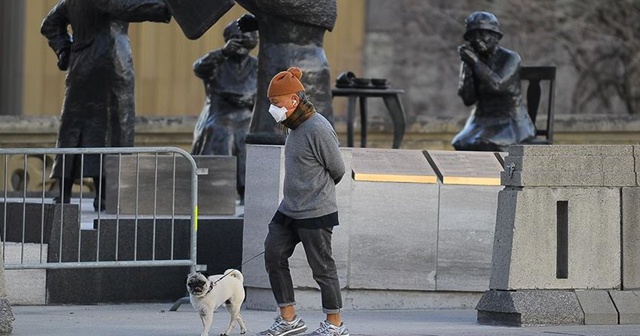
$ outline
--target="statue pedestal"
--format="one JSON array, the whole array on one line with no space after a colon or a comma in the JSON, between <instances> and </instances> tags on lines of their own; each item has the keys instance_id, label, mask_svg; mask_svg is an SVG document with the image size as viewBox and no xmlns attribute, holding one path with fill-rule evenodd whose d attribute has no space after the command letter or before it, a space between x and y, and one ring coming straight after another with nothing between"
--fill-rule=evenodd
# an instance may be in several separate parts
<instances>
[{"instance_id":1,"label":"statue pedestal","mask_svg":"<svg viewBox=\"0 0 640 336\"><path fill-rule=\"evenodd\" d=\"M344 309L445 309L474 307L483 291L488 288L495 210L499 185L444 185L423 151L415 150L356 148L340 148L347 172L336 188L339 210L340 225L334 228L333 243L333 256L336 261L342 290ZM248 145L243 259L247 260L262 252L269 223L281 200L284 175L284 152L282 146ZM252 309L272 309L276 307L262 258L257 258L242 266L247 294L246 307ZM301 244L289 260L296 294L296 303L299 309L317 309L320 304L320 293L309 268ZM482 153L493 161L493 179L498 181L501 166L493 153ZM478 166L476 158L472 156L470 166Z\"/></svg>"},{"instance_id":2,"label":"statue pedestal","mask_svg":"<svg viewBox=\"0 0 640 336\"><path fill-rule=\"evenodd\" d=\"M106 191L106 213L110 214L133 215L191 215L191 167L183 157L166 155L157 156L151 155L107 155L105 159ZM200 215L234 215L236 210L236 176L237 158L233 156L202 155L193 157L199 169L204 168L208 169L208 174L198 176L198 209Z\"/></svg>"}]
</instances>

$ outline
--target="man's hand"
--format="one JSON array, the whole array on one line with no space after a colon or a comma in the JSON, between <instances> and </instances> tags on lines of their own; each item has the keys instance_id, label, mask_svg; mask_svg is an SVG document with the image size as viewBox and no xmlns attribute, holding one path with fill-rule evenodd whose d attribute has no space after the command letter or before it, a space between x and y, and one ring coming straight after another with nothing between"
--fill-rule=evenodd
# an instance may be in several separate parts
<instances>
[{"instance_id":1,"label":"man's hand","mask_svg":"<svg viewBox=\"0 0 640 336\"><path fill-rule=\"evenodd\" d=\"M238 39L231 39L226 42L226 43L222 49L222 53L226 56L228 57L236 54L239 49L243 48L242 41Z\"/></svg>"},{"instance_id":2,"label":"man's hand","mask_svg":"<svg viewBox=\"0 0 640 336\"><path fill-rule=\"evenodd\" d=\"M57 55L58 59L57 65L60 71L65 71L68 69L69 63L69 50L65 49L66 50L63 50Z\"/></svg>"},{"instance_id":3,"label":"man's hand","mask_svg":"<svg viewBox=\"0 0 640 336\"><path fill-rule=\"evenodd\" d=\"M458 50L459 54L462 61L468 64L472 65L476 64L479 60L478 56L477 55L473 49L468 45L464 44L460 46L459 45Z\"/></svg>"}]
</instances>

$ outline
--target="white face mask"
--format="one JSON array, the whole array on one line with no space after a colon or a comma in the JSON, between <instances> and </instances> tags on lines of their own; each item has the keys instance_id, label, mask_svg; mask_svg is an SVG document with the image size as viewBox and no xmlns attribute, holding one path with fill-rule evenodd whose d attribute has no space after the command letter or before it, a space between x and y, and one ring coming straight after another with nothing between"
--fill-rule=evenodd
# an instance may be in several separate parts
<instances>
[{"instance_id":1,"label":"white face mask","mask_svg":"<svg viewBox=\"0 0 640 336\"><path fill-rule=\"evenodd\" d=\"M269 110L269 112L275 120L276 122L280 122L284 121L287 117L286 115L287 111L287 108L283 107L278 107L272 104L271 103Z\"/></svg>"}]
</instances>

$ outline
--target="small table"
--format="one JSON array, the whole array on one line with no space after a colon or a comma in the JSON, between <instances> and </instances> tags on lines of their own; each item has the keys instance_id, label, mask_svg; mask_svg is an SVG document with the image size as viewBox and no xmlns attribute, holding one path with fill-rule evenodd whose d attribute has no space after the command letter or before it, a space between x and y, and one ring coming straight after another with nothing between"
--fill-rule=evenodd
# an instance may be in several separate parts
<instances>
[{"instance_id":1,"label":"small table","mask_svg":"<svg viewBox=\"0 0 640 336\"><path fill-rule=\"evenodd\" d=\"M405 92L403 90L391 89L346 88L334 88L332 91L332 97L348 97L347 124L347 147L353 147L353 143L354 131L353 127L356 99L358 96L360 105L361 129L361 147L365 148L367 141L367 118L366 99L369 97L381 97L391 117L394 128L393 144L392 148L399 148L403 138L406 124L403 106L399 96Z\"/></svg>"}]
</instances>

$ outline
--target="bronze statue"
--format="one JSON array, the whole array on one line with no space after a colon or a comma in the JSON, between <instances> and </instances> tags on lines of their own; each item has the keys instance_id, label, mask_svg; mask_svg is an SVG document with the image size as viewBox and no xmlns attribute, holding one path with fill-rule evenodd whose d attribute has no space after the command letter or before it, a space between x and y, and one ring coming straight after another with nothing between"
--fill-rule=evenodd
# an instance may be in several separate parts
<instances>
[{"instance_id":1,"label":"bronze statue","mask_svg":"<svg viewBox=\"0 0 640 336\"><path fill-rule=\"evenodd\" d=\"M522 102L520 76L521 59L518 53L499 46L498 43L503 35L497 19L494 14L486 12L473 12L466 20L465 43L458 48L461 61L460 79L458 93L466 106L475 105L464 127L452 140L453 147L457 150L492 151L506 151L508 146L527 142L535 137L535 128Z\"/></svg>"},{"instance_id":2,"label":"bronze statue","mask_svg":"<svg viewBox=\"0 0 640 336\"><path fill-rule=\"evenodd\" d=\"M65 93L57 142L57 148L134 146L135 121L134 96L134 74L128 34L129 22L151 21L169 23L171 16L163 0L59 0L43 20L41 30L57 57L59 69L67 72ZM57 155L51 177L61 180L61 195L54 200L58 203L69 203L74 180L81 177L93 177L96 189L94 208L98 208L98 194L102 202L100 207L104 209L104 179L100 182L100 157L96 155L84 155L84 162L80 163L80 156L65 155L63 172L63 155ZM70 25L73 36L69 30Z\"/></svg>"},{"instance_id":3,"label":"bronze statue","mask_svg":"<svg viewBox=\"0 0 640 336\"><path fill-rule=\"evenodd\" d=\"M332 31L337 17L336 0L235 0L255 16L255 21L248 16L239 21L239 25L257 26L260 36L258 64L258 78L257 99L246 143L259 144L284 144L284 135L269 114L264 112L268 111L270 104L267 98L267 90L269 82L276 74L293 66L298 66L306 73L302 80L309 100L313 101L317 111L333 124L333 110L331 100L330 72L323 46L324 35L327 30Z\"/></svg>"},{"instance_id":4,"label":"bronze statue","mask_svg":"<svg viewBox=\"0 0 640 336\"><path fill-rule=\"evenodd\" d=\"M249 127L256 96L257 78L257 59L248 53L258 45L258 30L252 30L244 32L239 29L237 22L233 21L224 28L223 35L226 43L222 48L211 51L196 61L193 67L196 76L202 79L205 87L206 101L195 127L192 155L235 155L237 159L237 190L242 205L244 200L246 157L246 149L245 140Z\"/></svg>"},{"instance_id":5,"label":"bronze statue","mask_svg":"<svg viewBox=\"0 0 640 336\"><path fill-rule=\"evenodd\" d=\"M270 104L266 97L268 83L272 77L292 66L301 67L305 74L303 81L309 99L313 101L318 111L333 124L333 110L331 102L330 71L323 47L324 33L333 29L337 16L337 7L336 0L234 0L239 4L253 15L247 15L239 20L240 28L244 31L259 29L258 76L257 99L246 142L253 144L284 144L285 137L275 122L267 113ZM165 0L170 7L174 16L188 38L198 38L235 4L233 0Z\"/></svg>"}]
</instances>

